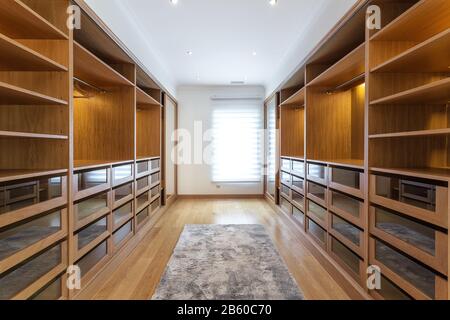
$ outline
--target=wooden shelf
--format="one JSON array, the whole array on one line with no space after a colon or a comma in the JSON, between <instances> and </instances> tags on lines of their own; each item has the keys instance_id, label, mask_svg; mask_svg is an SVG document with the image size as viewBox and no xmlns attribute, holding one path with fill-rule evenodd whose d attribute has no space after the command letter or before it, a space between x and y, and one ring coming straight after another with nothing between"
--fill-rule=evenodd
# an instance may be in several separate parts
<instances>
[{"instance_id":1,"label":"wooden shelf","mask_svg":"<svg viewBox=\"0 0 450 320\"><path fill-rule=\"evenodd\" d=\"M122 86L135 86L130 81L79 44L74 41L74 76L79 79L91 85L101 88L106 88Z\"/></svg>"},{"instance_id":2,"label":"wooden shelf","mask_svg":"<svg viewBox=\"0 0 450 320\"><path fill-rule=\"evenodd\" d=\"M282 103L281 106L293 105L298 106L304 106L305 102L305 87L303 87Z\"/></svg>"},{"instance_id":3,"label":"wooden shelf","mask_svg":"<svg viewBox=\"0 0 450 320\"><path fill-rule=\"evenodd\" d=\"M437 81L412 89L395 94L382 98L375 100L370 103L371 105L388 104L417 104L421 103L440 104L446 103L449 101L450 83L450 78L447 78Z\"/></svg>"},{"instance_id":4,"label":"wooden shelf","mask_svg":"<svg viewBox=\"0 0 450 320\"><path fill-rule=\"evenodd\" d=\"M2 82L0 80L0 105L64 105L68 105L67 101L62 100L58 99L35 92Z\"/></svg>"},{"instance_id":5,"label":"wooden shelf","mask_svg":"<svg viewBox=\"0 0 450 320\"><path fill-rule=\"evenodd\" d=\"M433 31L436 30L435 34L440 32L450 26L450 7L448 4L448 0L421 0L390 23L372 36L370 40L383 41L401 40L420 41L431 36ZM427 28L430 24L432 24L432 27Z\"/></svg>"},{"instance_id":6,"label":"wooden shelf","mask_svg":"<svg viewBox=\"0 0 450 320\"><path fill-rule=\"evenodd\" d=\"M40 170L18 169L14 169L6 170L2 169L0 172L0 183L2 183L10 181L14 181L18 180L35 178L45 176L49 176L61 174L67 174L68 170L67 169L51 170Z\"/></svg>"},{"instance_id":7,"label":"wooden shelf","mask_svg":"<svg viewBox=\"0 0 450 320\"><path fill-rule=\"evenodd\" d=\"M319 75L308 84L311 86L322 86L333 87L341 85L352 80L356 78L365 72L365 43L363 43L339 61Z\"/></svg>"},{"instance_id":8,"label":"wooden shelf","mask_svg":"<svg viewBox=\"0 0 450 320\"><path fill-rule=\"evenodd\" d=\"M138 87L136 87L136 94L137 104L140 105L151 105L160 106L160 103L153 98L144 91Z\"/></svg>"},{"instance_id":9,"label":"wooden shelf","mask_svg":"<svg viewBox=\"0 0 450 320\"><path fill-rule=\"evenodd\" d=\"M450 128L447 128L443 129L421 130L416 131L396 132L396 133L374 134L369 136L370 139L391 138L402 137L413 137L424 136L441 135L445 135L450 134Z\"/></svg>"},{"instance_id":10,"label":"wooden shelf","mask_svg":"<svg viewBox=\"0 0 450 320\"><path fill-rule=\"evenodd\" d=\"M371 72L381 72L385 73L392 72L400 72L404 73L409 72L449 72L449 63L448 53L450 49L450 29L447 29L422 43L394 57L372 69Z\"/></svg>"},{"instance_id":11,"label":"wooden shelf","mask_svg":"<svg viewBox=\"0 0 450 320\"><path fill-rule=\"evenodd\" d=\"M307 159L307 162L316 163L326 165L332 165L345 167L357 169L364 169L364 160L360 159L333 159L321 160Z\"/></svg>"},{"instance_id":12,"label":"wooden shelf","mask_svg":"<svg viewBox=\"0 0 450 320\"><path fill-rule=\"evenodd\" d=\"M426 179L445 181L447 182L450 181L450 168L394 168L390 168L370 167L370 171L372 171L391 174L408 176Z\"/></svg>"},{"instance_id":13,"label":"wooden shelf","mask_svg":"<svg viewBox=\"0 0 450 320\"><path fill-rule=\"evenodd\" d=\"M5 36L0 33L0 70L3 71L67 71L68 68L50 59L35 51L30 49L16 41Z\"/></svg>"},{"instance_id":14,"label":"wooden shelf","mask_svg":"<svg viewBox=\"0 0 450 320\"><path fill-rule=\"evenodd\" d=\"M134 162L134 160L126 160L122 161L118 160L74 160L74 169L77 170L84 170L103 167L107 167L115 165L124 164Z\"/></svg>"},{"instance_id":15,"label":"wooden shelf","mask_svg":"<svg viewBox=\"0 0 450 320\"><path fill-rule=\"evenodd\" d=\"M65 135L58 135L48 134L30 133L20 132L4 131L0 131L0 137L24 138L39 139L60 140L66 140L69 138Z\"/></svg>"},{"instance_id":16,"label":"wooden shelf","mask_svg":"<svg viewBox=\"0 0 450 320\"><path fill-rule=\"evenodd\" d=\"M18 39L68 39L68 36L58 29L45 19L34 11L20 0L6 0L1 3L2 7L0 13L0 29L7 31L8 36Z\"/></svg>"}]
</instances>

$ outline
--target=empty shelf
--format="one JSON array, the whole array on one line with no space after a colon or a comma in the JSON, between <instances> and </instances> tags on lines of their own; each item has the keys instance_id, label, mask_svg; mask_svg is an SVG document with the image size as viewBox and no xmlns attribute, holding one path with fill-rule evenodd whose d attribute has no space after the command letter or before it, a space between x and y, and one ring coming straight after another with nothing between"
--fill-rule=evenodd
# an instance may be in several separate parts
<instances>
[{"instance_id":1,"label":"empty shelf","mask_svg":"<svg viewBox=\"0 0 450 320\"><path fill-rule=\"evenodd\" d=\"M41 170L19 169L11 169L9 170L0 170L0 182L14 181L17 180L33 178L45 176L50 176L62 174L66 174L68 169L50 170Z\"/></svg>"},{"instance_id":2,"label":"empty shelf","mask_svg":"<svg viewBox=\"0 0 450 320\"><path fill-rule=\"evenodd\" d=\"M144 91L138 87L136 87L136 94L137 104L140 105L153 105L160 106L160 103L153 98Z\"/></svg>"},{"instance_id":3,"label":"empty shelf","mask_svg":"<svg viewBox=\"0 0 450 320\"><path fill-rule=\"evenodd\" d=\"M34 133L19 132L7 131L0 131L0 137L24 138L39 139L47 139L54 140L52 139L59 140L67 140L69 136L63 135L44 134Z\"/></svg>"},{"instance_id":4,"label":"empty shelf","mask_svg":"<svg viewBox=\"0 0 450 320\"><path fill-rule=\"evenodd\" d=\"M295 93L281 104L283 106L288 105L292 105L303 106L305 103L305 86Z\"/></svg>"},{"instance_id":5,"label":"empty shelf","mask_svg":"<svg viewBox=\"0 0 450 320\"><path fill-rule=\"evenodd\" d=\"M425 136L438 135L445 135L450 134L450 128L446 128L444 129L440 129L422 130L414 131L398 132L394 133L374 134L369 136L369 138L373 139L386 138L407 137Z\"/></svg>"},{"instance_id":6,"label":"empty shelf","mask_svg":"<svg viewBox=\"0 0 450 320\"><path fill-rule=\"evenodd\" d=\"M391 174L401 175L421 178L426 179L445 181L448 182L450 179L450 168L432 168L428 167L424 168L389 168L371 167L370 170L373 171Z\"/></svg>"},{"instance_id":7,"label":"empty shelf","mask_svg":"<svg viewBox=\"0 0 450 320\"><path fill-rule=\"evenodd\" d=\"M48 96L32 91L12 85L0 81L0 104L7 105L68 105L67 101L62 100Z\"/></svg>"}]
</instances>

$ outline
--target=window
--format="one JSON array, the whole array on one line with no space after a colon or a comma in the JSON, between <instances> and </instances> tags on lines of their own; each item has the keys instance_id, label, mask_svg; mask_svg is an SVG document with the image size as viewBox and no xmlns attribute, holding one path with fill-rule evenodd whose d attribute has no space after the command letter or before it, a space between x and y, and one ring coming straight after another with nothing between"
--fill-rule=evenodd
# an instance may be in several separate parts
<instances>
[{"instance_id":1,"label":"window","mask_svg":"<svg viewBox=\"0 0 450 320\"><path fill-rule=\"evenodd\" d=\"M263 132L263 111L262 104L258 101L232 100L226 101L216 101L213 106L212 117L212 182L236 182L240 183L251 182L261 182L262 178L262 146L264 137Z\"/></svg>"}]
</instances>

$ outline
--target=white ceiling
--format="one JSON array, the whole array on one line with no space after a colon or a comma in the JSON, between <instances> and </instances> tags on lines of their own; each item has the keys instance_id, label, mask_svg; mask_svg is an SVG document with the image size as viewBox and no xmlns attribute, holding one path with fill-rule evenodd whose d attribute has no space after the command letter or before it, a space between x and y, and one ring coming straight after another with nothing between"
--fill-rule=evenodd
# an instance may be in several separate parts
<instances>
[{"instance_id":1,"label":"white ceiling","mask_svg":"<svg viewBox=\"0 0 450 320\"><path fill-rule=\"evenodd\" d=\"M269 93L285 78L289 75L306 55L357 0L278 0L278 5L271 7L268 0L179 0L177 5L172 5L169 0L85 0L159 80L174 94L177 86L184 85L226 85L233 81L243 81L247 84L264 85ZM192 56L187 55L187 51L192 51Z\"/></svg>"}]
</instances>

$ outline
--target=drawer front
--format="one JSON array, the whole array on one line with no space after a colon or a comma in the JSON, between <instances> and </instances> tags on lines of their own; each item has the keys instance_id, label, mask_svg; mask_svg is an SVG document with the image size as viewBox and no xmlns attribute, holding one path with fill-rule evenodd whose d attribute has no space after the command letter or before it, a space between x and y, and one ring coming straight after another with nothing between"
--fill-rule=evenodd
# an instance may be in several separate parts
<instances>
[{"instance_id":1,"label":"drawer front","mask_svg":"<svg viewBox=\"0 0 450 320\"><path fill-rule=\"evenodd\" d=\"M150 176L151 184L152 185L154 185L160 182L160 173L158 172L156 173L155 173Z\"/></svg>"},{"instance_id":2,"label":"drawer front","mask_svg":"<svg viewBox=\"0 0 450 320\"><path fill-rule=\"evenodd\" d=\"M326 208L325 208L314 202L308 199L307 200L307 214L308 216L313 218L316 222L322 224L323 227L326 227L327 223L327 216L328 214Z\"/></svg>"},{"instance_id":3,"label":"drawer front","mask_svg":"<svg viewBox=\"0 0 450 320\"><path fill-rule=\"evenodd\" d=\"M362 230L338 216L331 213L331 228L333 235L346 245L351 249L360 255L362 255L362 251L364 239Z\"/></svg>"},{"instance_id":4,"label":"drawer front","mask_svg":"<svg viewBox=\"0 0 450 320\"><path fill-rule=\"evenodd\" d=\"M326 248L326 240L327 234L326 230L312 220L308 218L306 219L307 223L307 231L316 241L317 242L324 248Z\"/></svg>"},{"instance_id":5,"label":"drawer front","mask_svg":"<svg viewBox=\"0 0 450 320\"><path fill-rule=\"evenodd\" d=\"M63 244L61 243L46 250L31 258L12 271L0 277L0 300L5 300L13 298L15 296L35 282L40 278L48 273L63 263L62 252Z\"/></svg>"},{"instance_id":6,"label":"drawer front","mask_svg":"<svg viewBox=\"0 0 450 320\"><path fill-rule=\"evenodd\" d=\"M363 262L353 251L348 248L341 242L332 236L330 236L329 239L330 243L329 244L329 251L332 257L352 276L359 282L362 283L362 276Z\"/></svg>"},{"instance_id":7,"label":"drawer front","mask_svg":"<svg viewBox=\"0 0 450 320\"><path fill-rule=\"evenodd\" d=\"M290 174L285 172L281 172L280 174L280 178L281 182L282 183L289 186L291 185L291 176Z\"/></svg>"},{"instance_id":8,"label":"drawer front","mask_svg":"<svg viewBox=\"0 0 450 320\"><path fill-rule=\"evenodd\" d=\"M118 225L119 224L125 219L130 218L133 214L133 202L128 202L128 203L124 205L113 211L113 218L114 226Z\"/></svg>"},{"instance_id":9,"label":"drawer front","mask_svg":"<svg viewBox=\"0 0 450 320\"><path fill-rule=\"evenodd\" d=\"M151 189L151 197L152 199L160 195L160 185L157 186Z\"/></svg>"},{"instance_id":10,"label":"drawer front","mask_svg":"<svg viewBox=\"0 0 450 320\"><path fill-rule=\"evenodd\" d=\"M76 192L87 191L91 189L97 189L100 187L107 187L109 184L109 168L101 168L103 169L98 169L87 171L78 172L74 176L74 180L76 187Z\"/></svg>"},{"instance_id":11,"label":"drawer front","mask_svg":"<svg viewBox=\"0 0 450 320\"><path fill-rule=\"evenodd\" d=\"M439 282L447 282L435 273L429 269L418 263L399 251L379 240L372 238L371 241L371 248L373 251L373 257L376 265L378 263L382 269L382 273L391 278L396 277L398 282L402 282L404 284L397 283L407 291L419 291L418 296L414 297L420 299L426 298L431 299L435 299L442 295L437 290L442 287Z\"/></svg>"},{"instance_id":12,"label":"drawer front","mask_svg":"<svg viewBox=\"0 0 450 320\"><path fill-rule=\"evenodd\" d=\"M138 209L142 208L143 206L148 205L148 203L150 200L150 193L148 192L146 192L144 193L138 197L137 198L137 203L136 205Z\"/></svg>"},{"instance_id":13,"label":"drawer front","mask_svg":"<svg viewBox=\"0 0 450 320\"><path fill-rule=\"evenodd\" d=\"M302 193L304 193L304 179L300 177L293 175L292 176L292 187L298 191Z\"/></svg>"},{"instance_id":14,"label":"drawer front","mask_svg":"<svg viewBox=\"0 0 450 320\"><path fill-rule=\"evenodd\" d=\"M295 206L293 206L293 215L294 219L303 225L304 225L305 221L305 215L303 211L299 209Z\"/></svg>"},{"instance_id":15,"label":"drawer front","mask_svg":"<svg viewBox=\"0 0 450 320\"><path fill-rule=\"evenodd\" d=\"M304 196L301 194L293 190L292 191L292 200L293 204L294 204L303 210L304 210Z\"/></svg>"},{"instance_id":16,"label":"drawer front","mask_svg":"<svg viewBox=\"0 0 450 320\"><path fill-rule=\"evenodd\" d=\"M406 216L385 208L372 206L370 209L370 220L371 232L389 243L393 243L402 250L417 259L445 274L447 273L447 254L448 250L447 239L447 235L429 225L426 225L411 219Z\"/></svg>"},{"instance_id":17,"label":"drawer front","mask_svg":"<svg viewBox=\"0 0 450 320\"><path fill-rule=\"evenodd\" d=\"M150 161L151 165L151 169L152 171L157 170L161 169L160 168L160 159L154 159Z\"/></svg>"},{"instance_id":18,"label":"drawer front","mask_svg":"<svg viewBox=\"0 0 450 320\"><path fill-rule=\"evenodd\" d=\"M341 191L351 194L358 197L363 197L363 172L360 170L354 170L346 168L336 167L330 167L330 186Z\"/></svg>"},{"instance_id":19,"label":"drawer front","mask_svg":"<svg viewBox=\"0 0 450 320\"><path fill-rule=\"evenodd\" d=\"M46 301L57 300L61 298L62 296L62 288L63 284L62 275L51 282L42 289L40 290L29 299L32 300L41 300Z\"/></svg>"},{"instance_id":20,"label":"drawer front","mask_svg":"<svg viewBox=\"0 0 450 320\"><path fill-rule=\"evenodd\" d=\"M375 295L375 298L382 300L392 300L396 301L407 300L412 300L414 299L410 296L400 288L391 281L385 277L386 276L381 275L381 288L373 291L373 295Z\"/></svg>"},{"instance_id":21,"label":"drawer front","mask_svg":"<svg viewBox=\"0 0 450 320\"><path fill-rule=\"evenodd\" d=\"M291 198L291 192L290 187L283 184L281 184L280 187L280 193L285 197L289 199Z\"/></svg>"},{"instance_id":22,"label":"drawer front","mask_svg":"<svg viewBox=\"0 0 450 320\"><path fill-rule=\"evenodd\" d=\"M305 177L305 169L304 162L302 161L293 160L292 163L292 173L297 175L303 178Z\"/></svg>"},{"instance_id":23,"label":"drawer front","mask_svg":"<svg viewBox=\"0 0 450 320\"><path fill-rule=\"evenodd\" d=\"M124 164L126 165L122 165L113 167L112 173L113 179L113 183L116 185L122 183L123 181L132 180L133 178L133 164Z\"/></svg>"},{"instance_id":24,"label":"drawer front","mask_svg":"<svg viewBox=\"0 0 450 320\"><path fill-rule=\"evenodd\" d=\"M313 163L308 163L307 166L308 179L311 180L315 181L324 185L328 184L327 183L327 169L326 165Z\"/></svg>"},{"instance_id":25,"label":"drawer front","mask_svg":"<svg viewBox=\"0 0 450 320\"><path fill-rule=\"evenodd\" d=\"M113 234L113 238L114 246L118 247L118 246L122 244L122 243L128 236L132 234L132 221L129 221L120 228Z\"/></svg>"},{"instance_id":26,"label":"drawer front","mask_svg":"<svg viewBox=\"0 0 450 320\"><path fill-rule=\"evenodd\" d=\"M308 197L311 197L314 201L319 202L320 202L321 205L326 206L327 201L326 197L327 193L327 188L313 182L309 181L307 183L307 187Z\"/></svg>"},{"instance_id":27,"label":"drawer front","mask_svg":"<svg viewBox=\"0 0 450 320\"><path fill-rule=\"evenodd\" d=\"M58 176L53 177L41 178L37 180L29 182L17 184L17 183L2 185L0 185L0 215L6 213L26 208L37 204L46 202L55 199L63 197L66 186L66 177Z\"/></svg>"},{"instance_id":28,"label":"drawer front","mask_svg":"<svg viewBox=\"0 0 450 320\"><path fill-rule=\"evenodd\" d=\"M334 212L338 214L354 224L358 225L361 228L363 224L363 217L364 203L358 199L337 191L331 190L329 192L329 197L330 209Z\"/></svg>"},{"instance_id":29,"label":"drawer front","mask_svg":"<svg viewBox=\"0 0 450 320\"><path fill-rule=\"evenodd\" d=\"M148 176L146 177L142 177L144 178L137 179L136 184L136 191L139 192L143 190L144 190L150 186L150 181Z\"/></svg>"},{"instance_id":30,"label":"drawer front","mask_svg":"<svg viewBox=\"0 0 450 320\"><path fill-rule=\"evenodd\" d=\"M101 236L108 231L108 220L106 216L89 225L84 228L76 234L77 244L78 250L82 249L97 239Z\"/></svg>"},{"instance_id":31,"label":"drawer front","mask_svg":"<svg viewBox=\"0 0 450 320\"><path fill-rule=\"evenodd\" d=\"M145 174L150 172L150 165L149 161L145 160L147 161L143 161L137 162L136 167L137 171L137 175Z\"/></svg>"},{"instance_id":32,"label":"drawer front","mask_svg":"<svg viewBox=\"0 0 450 320\"><path fill-rule=\"evenodd\" d=\"M154 213L160 208L161 204L161 199L159 198L155 200L151 203L151 211L152 215Z\"/></svg>"},{"instance_id":33,"label":"drawer front","mask_svg":"<svg viewBox=\"0 0 450 320\"><path fill-rule=\"evenodd\" d=\"M390 176L378 174L372 174L370 177L370 195L371 201L383 206L388 207L412 217L430 222L446 228L448 225L448 188L446 183L437 182L429 180L415 180L411 178L396 176Z\"/></svg>"},{"instance_id":34,"label":"drawer front","mask_svg":"<svg viewBox=\"0 0 450 320\"><path fill-rule=\"evenodd\" d=\"M150 211L149 207L147 207L141 211L137 214L136 221L137 225L141 225L150 215Z\"/></svg>"},{"instance_id":35,"label":"drawer front","mask_svg":"<svg viewBox=\"0 0 450 320\"><path fill-rule=\"evenodd\" d=\"M19 224L15 224L7 228L0 229L0 261L11 256L16 253L57 233L63 230L63 225L66 220L66 209L63 209L42 215L30 221L23 222Z\"/></svg>"},{"instance_id":36,"label":"drawer front","mask_svg":"<svg viewBox=\"0 0 450 320\"><path fill-rule=\"evenodd\" d=\"M107 256L108 252L108 245L106 240L100 244L95 248L83 257L76 263L80 269L82 279L89 274L89 272L94 270L96 266L98 266L101 261Z\"/></svg>"},{"instance_id":37,"label":"drawer front","mask_svg":"<svg viewBox=\"0 0 450 320\"><path fill-rule=\"evenodd\" d=\"M124 202L122 201L127 201L133 197L133 182L131 182L116 188L114 189L113 190L113 197L114 205L122 205L120 204Z\"/></svg>"},{"instance_id":38,"label":"drawer front","mask_svg":"<svg viewBox=\"0 0 450 320\"><path fill-rule=\"evenodd\" d=\"M291 171L291 160L289 159L281 158L281 170L283 170L289 172Z\"/></svg>"},{"instance_id":39,"label":"drawer front","mask_svg":"<svg viewBox=\"0 0 450 320\"><path fill-rule=\"evenodd\" d=\"M89 220L93 216L98 214L105 213L106 214L109 209L109 193L102 193L89 198L78 202L74 204L75 216L75 222L78 224L82 224L84 219Z\"/></svg>"},{"instance_id":40,"label":"drawer front","mask_svg":"<svg viewBox=\"0 0 450 320\"><path fill-rule=\"evenodd\" d=\"M284 197L280 197L280 206L282 210L283 211L288 214L290 215L292 210L292 206L290 202L286 199Z\"/></svg>"}]
</instances>

